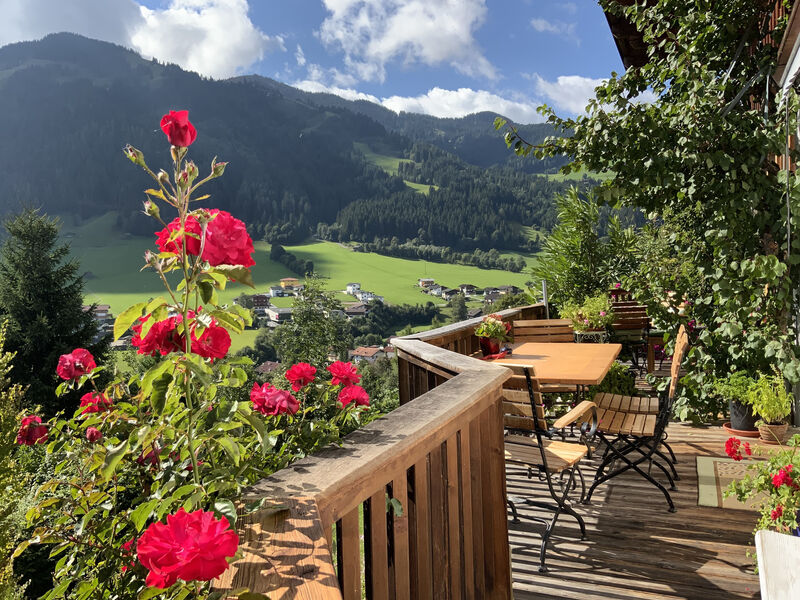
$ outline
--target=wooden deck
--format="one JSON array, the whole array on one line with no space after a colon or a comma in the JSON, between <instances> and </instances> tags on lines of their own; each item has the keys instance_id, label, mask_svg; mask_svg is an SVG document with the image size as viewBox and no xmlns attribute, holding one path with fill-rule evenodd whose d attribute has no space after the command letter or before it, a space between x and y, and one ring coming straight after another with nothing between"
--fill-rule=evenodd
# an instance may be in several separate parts
<instances>
[{"instance_id":1,"label":"wooden deck","mask_svg":"<svg viewBox=\"0 0 800 600\"><path fill-rule=\"evenodd\" d=\"M669 440L678 457L678 491L672 493L678 512L669 514L663 495L637 474L625 474L599 487L593 496L591 505L577 505L577 511L586 519L588 540L582 542L577 524L571 517L562 515L553 533L547 559L549 574L538 573L541 524L531 521L509 524L514 596L517 600L562 598L599 599L719 599L759 597L759 582L754 570L754 560L747 556L748 551L754 552L752 533L758 516L754 512L697 506L697 478L695 457L699 455L722 455L727 434L719 428L697 428L673 423L669 429ZM545 484L527 478L519 467L507 465L507 483L509 496L547 497ZM594 461L588 461L583 470L589 482L594 474ZM521 505L519 513L546 515L544 511Z\"/></svg>"}]
</instances>

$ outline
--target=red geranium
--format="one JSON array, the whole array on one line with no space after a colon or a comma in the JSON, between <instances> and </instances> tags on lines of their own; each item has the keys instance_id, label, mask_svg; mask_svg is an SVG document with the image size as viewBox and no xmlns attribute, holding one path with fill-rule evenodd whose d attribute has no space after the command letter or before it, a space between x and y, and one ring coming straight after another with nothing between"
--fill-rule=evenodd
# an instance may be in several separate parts
<instances>
[{"instance_id":1,"label":"red geranium","mask_svg":"<svg viewBox=\"0 0 800 600\"><path fill-rule=\"evenodd\" d=\"M774 487L779 488L785 485L792 488L800 489L800 487L793 479L791 472L793 468L792 463L780 468L777 474L773 475L772 482Z\"/></svg>"},{"instance_id":2,"label":"red geranium","mask_svg":"<svg viewBox=\"0 0 800 600\"><path fill-rule=\"evenodd\" d=\"M743 459L742 450L744 450L745 454L749 456L753 453L748 441L743 443L738 438L732 437L725 442L725 453L731 458L736 461L740 461Z\"/></svg>"},{"instance_id":3,"label":"red geranium","mask_svg":"<svg viewBox=\"0 0 800 600\"><path fill-rule=\"evenodd\" d=\"M783 513L783 509L782 505L777 505L776 508L771 511L770 515L772 520L774 521L781 517Z\"/></svg>"},{"instance_id":4,"label":"red geranium","mask_svg":"<svg viewBox=\"0 0 800 600\"><path fill-rule=\"evenodd\" d=\"M299 403L295 397L287 391L278 389L267 383L260 386L255 382L250 394L250 398L254 409L264 415L295 414L299 409Z\"/></svg>"},{"instance_id":5,"label":"red geranium","mask_svg":"<svg viewBox=\"0 0 800 600\"><path fill-rule=\"evenodd\" d=\"M69 380L74 379L89 373L97 367L95 360L91 353L87 350L82 348L78 348L67 354L61 355L58 362L57 369L57 373L62 379Z\"/></svg>"},{"instance_id":6,"label":"red geranium","mask_svg":"<svg viewBox=\"0 0 800 600\"><path fill-rule=\"evenodd\" d=\"M355 365L349 362L336 361L326 368L332 375L332 385L344 384L346 386L358 384L360 381L362 376L358 374Z\"/></svg>"},{"instance_id":7,"label":"red geranium","mask_svg":"<svg viewBox=\"0 0 800 600\"><path fill-rule=\"evenodd\" d=\"M316 372L316 368L308 363L301 362L292 366L285 374L286 379L292 384L292 389L296 392L306 385L312 382Z\"/></svg>"},{"instance_id":8,"label":"red geranium","mask_svg":"<svg viewBox=\"0 0 800 600\"><path fill-rule=\"evenodd\" d=\"M343 388L339 393L338 398L343 407L347 406L350 402L355 401L356 405L365 406L369 406L369 396L363 387L356 385L352 385Z\"/></svg>"},{"instance_id":9,"label":"red geranium","mask_svg":"<svg viewBox=\"0 0 800 600\"><path fill-rule=\"evenodd\" d=\"M200 510L188 513L182 507L176 514L167 516L166 524L158 522L151 524L137 542L137 558L149 571L145 584L163 589L171 586L179 579L186 581L209 581L221 575L229 566L226 558L234 556L238 547L238 537L235 531L229 529L229 523L225 517L217 519L213 513Z\"/></svg>"},{"instance_id":10,"label":"red geranium","mask_svg":"<svg viewBox=\"0 0 800 600\"><path fill-rule=\"evenodd\" d=\"M244 223L227 212L216 209L208 210L210 219L206 227L205 243L203 246L202 258L212 266L227 265L237 265L247 267L255 265L253 258L254 246ZM156 244L161 251L181 254L182 240L186 238L186 253L195 256L200 255L202 227L194 216L188 215L185 222L184 233L172 239L175 231L180 231L180 220L176 218L164 229L156 233Z\"/></svg>"},{"instance_id":11,"label":"red geranium","mask_svg":"<svg viewBox=\"0 0 800 600\"><path fill-rule=\"evenodd\" d=\"M91 443L95 443L101 440L103 436L102 432L98 429L94 427L89 427L86 431L86 439Z\"/></svg>"},{"instance_id":12,"label":"red geranium","mask_svg":"<svg viewBox=\"0 0 800 600\"><path fill-rule=\"evenodd\" d=\"M195 141L197 133L195 128L188 119L188 110L175 111L171 110L162 117L160 125L162 130L167 137L171 145L181 147L187 147Z\"/></svg>"},{"instance_id":13,"label":"red geranium","mask_svg":"<svg viewBox=\"0 0 800 600\"><path fill-rule=\"evenodd\" d=\"M30 415L21 419L21 424L16 437L16 444L31 446L35 444L44 444L48 439L48 430L47 426L43 425L40 417L35 415Z\"/></svg>"},{"instance_id":14,"label":"red geranium","mask_svg":"<svg viewBox=\"0 0 800 600\"><path fill-rule=\"evenodd\" d=\"M83 395L80 401L81 415L83 415L100 412L108 410L113 406L113 402L104 394L97 392L91 392Z\"/></svg>"}]
</instances>

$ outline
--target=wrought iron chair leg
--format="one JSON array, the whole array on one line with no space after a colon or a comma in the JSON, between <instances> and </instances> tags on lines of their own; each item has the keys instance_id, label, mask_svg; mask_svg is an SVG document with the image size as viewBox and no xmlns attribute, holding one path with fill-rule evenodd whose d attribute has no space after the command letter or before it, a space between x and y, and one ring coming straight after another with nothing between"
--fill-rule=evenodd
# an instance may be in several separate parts
<instances>
[{"instance_id":1,"label":"wrought iron chair leg","mask_svg":"<svg viewBox=\"0 0 800 600\"><path fill-rule=\"evenodd\" d=\"M666 433L665 436L663 440L662 439L662 444L667 450L670 456L671 461L673 464L677 464L678 462L677 458L670 445L666 440Z\"/></svg>"},{"instance_id":2,"label":"wrought iron chair leg","mask_svg":"<svg viewBox=\"0 0 800 600\"><path fill-rule=\"evenodd\" d=\"M508 499L507 503L511 510L512 514L512 522L516 524L520 522L520 520L516 509L515 504L512 500Z\"/></svg>"}]
</instances>

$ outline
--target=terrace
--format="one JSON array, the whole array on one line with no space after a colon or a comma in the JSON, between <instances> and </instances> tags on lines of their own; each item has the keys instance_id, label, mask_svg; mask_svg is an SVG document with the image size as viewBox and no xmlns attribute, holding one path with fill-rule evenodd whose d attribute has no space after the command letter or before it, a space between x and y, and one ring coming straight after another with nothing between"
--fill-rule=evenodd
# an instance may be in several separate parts
<instances>
[{"instance_id":1,"label":"terrace","mask_svg":"<svg viewBox=\"0 0 800 600\"><path fill-rule=\"evenodd\" d=\"M476 359L478 340L473 333L478 320L470 320L397 340L401 408L349 436L344 445L307 458L266 479L245 494L245 501L263 499L268 507L241 522L245 557L224 574L217 589L248 588L278 598L512 598L724 598L757 596L758 580L747 552L754 523L753 513L697 506L696 455L719 455L726 437L721 430L696 428L674 423L668 433L679 460L680 488L674 495L677 513L668 513L662 497L638 476L621 476L599 490L589 506L576 505L588 525L588 540L581 541L574 522L562 519L556 527L548 557L549 574L537 572L541 527L529 522L510 524L506 507L507 493L546 497L546 484L528 478L522 469L504 463L502 389L512 371ZM505 320L544 318L543 305L535 305L501 312ZM398 500L402 510L386 509L387 498ZM523 508L521 514L534 517L537 509ZM595 458L585 472L590 479Z\"/></svg>"}]
</instances>

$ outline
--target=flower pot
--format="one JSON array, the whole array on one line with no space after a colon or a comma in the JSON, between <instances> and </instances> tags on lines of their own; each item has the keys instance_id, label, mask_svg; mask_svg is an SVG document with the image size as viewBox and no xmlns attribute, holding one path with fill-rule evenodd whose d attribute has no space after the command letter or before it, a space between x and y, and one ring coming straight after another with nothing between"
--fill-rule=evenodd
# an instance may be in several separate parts
<instances>
[{"instance_id":1,"label":"flower pot","mask_svg":"<svg viewBox=\"0 0 800 600\"><path fill-rule=\"evenodd\" d=\"M500 350L500 340L492 338L479 337L480 346L483 356L488 356L494 354L498 354Z\"/></svg>"},{"instance_id":2,"label":"flower pot","mask_svg":"<svg viewBox=\"0 0 800 600\"><path fill-rule=\"evenodd\" d=\"M731 429L743 431L755 431L759 428L756 425L756 418L753 413L751 405L742 403L737 400L730 400L729 404L731 420L730 425Z\"/></svg>"},{"instance_id":3,"label":"flower pot","mask_svg":"<svg viewBox=\"0 0 800 600\"><path fill-rule=\"evenodd\" d=\"M786 441L788 429L788 423L782 423L780 424L762 424L758 426L761 441L768 444L782 444Z\"/></svg>"}]
</instances>

